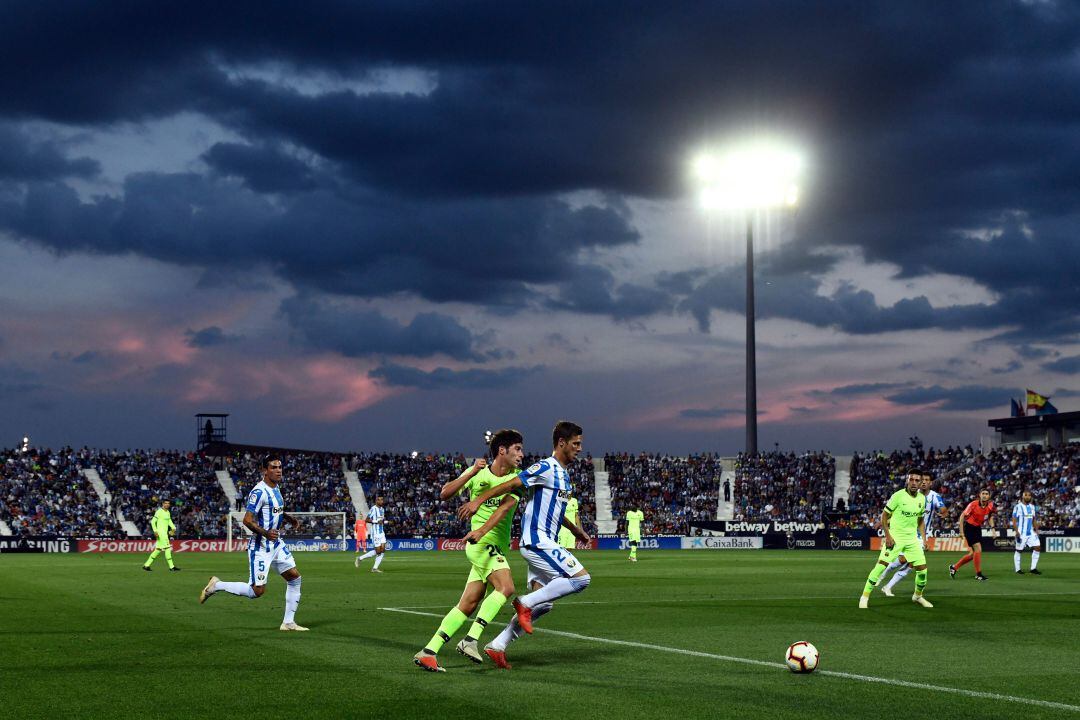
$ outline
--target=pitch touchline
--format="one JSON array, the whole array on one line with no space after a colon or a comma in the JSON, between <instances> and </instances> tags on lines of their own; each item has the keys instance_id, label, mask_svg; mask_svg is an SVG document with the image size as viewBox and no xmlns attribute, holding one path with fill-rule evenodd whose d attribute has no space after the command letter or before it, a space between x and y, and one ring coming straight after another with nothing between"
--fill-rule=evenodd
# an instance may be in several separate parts
<instances>
[{"instance_id":1,"label":"pitch touchline","mask_svg":"<svg viewBox=\"0 0 1080 720\"><path fill-rule=\"evenodd\" d=\"M760 601L792 601L826 599L852 599L851 593L844 595L776 597L732 597L688 598L664 600L612 601L579 601L561 602L560 607L576 605L637 604L701 603L715 602ZM939 597L987 598L992 597L1007 597L1069 595L1080 595L1078 591L1067 591L1063 592L990 593L968 596L953 595L947 594ZM396 610L415 609L445 608L445 603L439 605L399 606ZM902 591L897 597L903 596ZM391 608L378 608L389 610Z\"/></svg>"},{"instance_id":2,"label":"pitch touchline","mask_svg":"<svg viewBox=\"0 0 1080 720\"><path fill-rule=\"evenodd\" d=\"M969 697L996 700L1080 712L1080 706L1063 703L971 690L893 679L876 677L836 671L819 670L814 674L881 684L962 695ZM782 669L786 669L786 665L782 663L730 656L645 643L590 636L546 628L534 627L534 631L570 638L608 644L652 650L750 665ZM380 607L379 610L430 617L441 618L441 614L418 611L404 608ZM504 626L506 623L490 623Z\"/></svg>"}]
</instances>

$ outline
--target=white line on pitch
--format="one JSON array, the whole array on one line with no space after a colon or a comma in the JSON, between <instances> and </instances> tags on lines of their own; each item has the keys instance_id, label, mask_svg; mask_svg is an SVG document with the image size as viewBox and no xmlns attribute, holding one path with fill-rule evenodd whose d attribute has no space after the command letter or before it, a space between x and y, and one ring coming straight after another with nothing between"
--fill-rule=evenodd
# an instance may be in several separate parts
<instances>
[{"instance_id":1,"label":"white line on pitch","mask_svg":"<svg viewBox=\"0 0 1080 720\"><path fill-rule=\"evenodd\" d=\"M672 603L699 603L753 601L792 601L813 600L858 599L857 595L853 597L850 593L845 595L772 597L754 597L750 596L738 597L685 598L658 600L593 601L578 601L560 602L560 607L576 605L607 605L611 604L624 605L631 604L654 605L664 605ZM1067 596L1080 595L1080 591L1065 591L1058 592L988 593L966 596L947 594L938 597L961 598L965 599L974 598L978 599L1000 597L1044 596L1063 595ZM436 605L400 606L395 609L430 609L447 607L446 603ZM884 601L884 596L880 596L879 601Z\"/></svg>"},{"instance_id":2,"label":"white line on pitch","mask_svg":"<svg viewBox=\"0 0 1080 720\"><path fill-rule=\"evenodd\" d=\"M1080 706L1050 701L972 690L842 672L838 671L819 670L814 674L873 683L962 695L968 697L1011 702L1076 712L1080 712ZM659 651L749 665L783 669L787 670L786 665L782 663L730 656L645 643L605 638L536 627L533 630L557 636L594 642ZM379 610L430 617L441 618L440 614L418 611L404 608L380 607ZM502 625L506 623L491 623Z\"/></svg>"}]
</instances>

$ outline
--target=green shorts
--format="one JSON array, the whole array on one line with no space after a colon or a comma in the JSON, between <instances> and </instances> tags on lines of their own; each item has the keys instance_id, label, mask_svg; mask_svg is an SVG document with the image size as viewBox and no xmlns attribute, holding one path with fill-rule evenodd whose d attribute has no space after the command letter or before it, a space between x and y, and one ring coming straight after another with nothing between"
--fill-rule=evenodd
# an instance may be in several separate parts
<instances>
[{"instance_id":1,"label":"green shorts","mask_svg":"<svg viewBox=\"0 0 1080 720\"><path fill-rule=\"evenodd\" d=\"M882 538L882 545L878 560L882 562L888 563L902 555L908 564L915 565L926 565L925 554L922 545L921 540L917 538L905 540L896 539L895 543L892 549L886 548L884 538Z\"/></svg>"},{"instance_id":2,"label":"green shorts","mask_svg":"<svg viewBox=\"0 0 1080 720\"><path fill-rule=\"evenodd\" d=\"M509 568L508 563L501 550L498 546L485 543L466 544L465 553L471 564L470 574L467 582L486 582L489 575L493 572Z\"/></svg>"},{"instance_id":3,"label":"green shorts","mask_svg":"<svg viewBox=\"0 0 1080 720\"><path fill-rule=\"evenodd\" d=\"M634 542L641 542L641 535L639 531L635 533L628 533L628 540Z\"/></svg>"},{"instance_id":4,"label":"green shorts","mask_svg":"<svg viewBox=\"0 0 1080 720\"><path fill-rule=\"evenodd\" d=\"M156 538L155 550L165 550L171 548L171 543L169 538L163 538Z\"/></svg>"}]
</instances>

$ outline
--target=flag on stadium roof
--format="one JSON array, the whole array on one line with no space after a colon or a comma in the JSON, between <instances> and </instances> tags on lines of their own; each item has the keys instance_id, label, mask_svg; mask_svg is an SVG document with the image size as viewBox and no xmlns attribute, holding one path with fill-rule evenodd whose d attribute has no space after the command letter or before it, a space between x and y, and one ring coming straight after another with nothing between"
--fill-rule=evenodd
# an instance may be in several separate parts
<instances>
[{"instance_id":1,"label":"flag on stadium roof","mask_svg":"<svg viewBox=\"0 0 1080 720\"><path fill-rule=\"evenodd\" d=\"M1016 399L1010 398L1011 407L1010 412L1010 417L1020 417L1025 415L1024 411L1020 403Z\"/></svg>"},{"instance_id":2,"label":"flag on stadium roof","mask_svg":"<svg viewBox=\"0 0 1080 720\"><path fill-rule=\"evenodd\" d=\"M1043 408L1049 398L1038 393L1030 389L1027 389L1026 402L1028 411L1035 409L1037 412Z\"/></svg>"},{"instance_id":3,"label":"flag on stadium roof","mask_svg":"<svg viewBox=\"0 0 1080 720\"><path fill-rule=\"evenodd\" d=\"M1049 399L1046 399L1041 408L1037 410L1036 415L1046 415L1055 414L1059 412L1057 408L1049 402Z\"/></svg>"}]
</instances>

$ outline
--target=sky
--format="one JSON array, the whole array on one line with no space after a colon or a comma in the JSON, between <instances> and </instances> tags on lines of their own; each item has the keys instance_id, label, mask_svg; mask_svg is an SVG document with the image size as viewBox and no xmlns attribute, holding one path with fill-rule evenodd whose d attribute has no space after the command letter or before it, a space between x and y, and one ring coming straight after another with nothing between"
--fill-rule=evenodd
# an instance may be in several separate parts
<instances>
[{"instance_id":1,"label":"sky","mask_svg":"<svg viewBox=\"0 0 1080 720\"><path fill-rule=\"evenodd\" d=\"M852 451L905 448L914 433L930 446L976 443L1026 387L1042 392L1062 411L1080 410L1080 5L1054 1L902 2L307 2L15 2L7 2L0 35L0 307L0 446L11 447L27 434L34 445L191 448L197 412L228 412L231 441L328 450L479 451L484 430L510 426L525 432L527 450L543 452L559 418L582 424L586 451L739 452L744 443L745 216L700 208L691 168L696 154L749 139L781 138L801 149L805 167L798 208L755 212L759 445L763 449Z\"/></svg>"}]
</instances>

